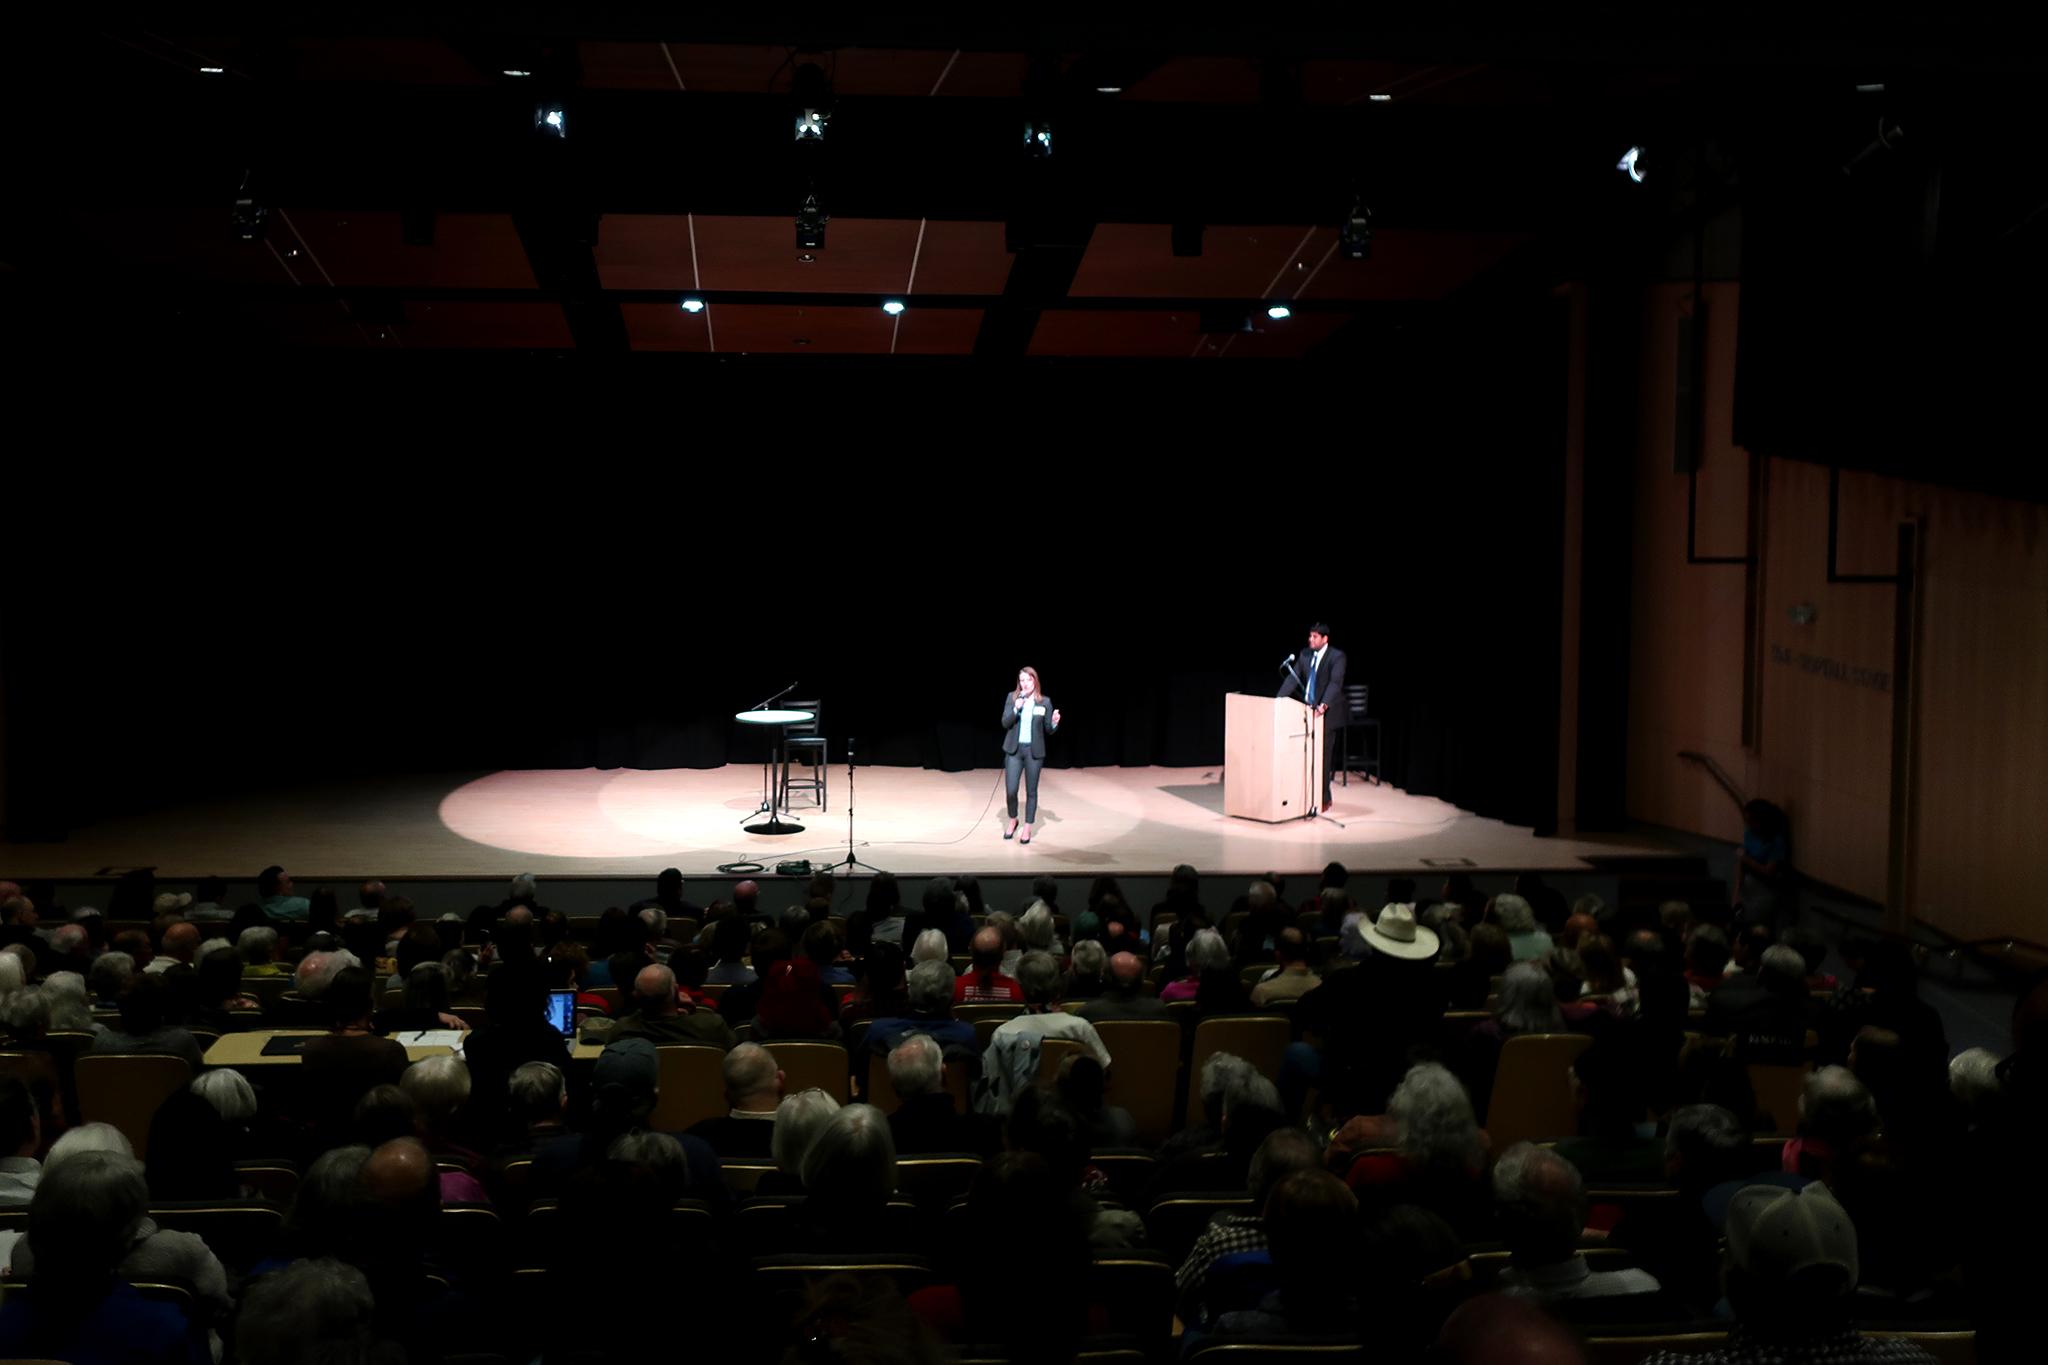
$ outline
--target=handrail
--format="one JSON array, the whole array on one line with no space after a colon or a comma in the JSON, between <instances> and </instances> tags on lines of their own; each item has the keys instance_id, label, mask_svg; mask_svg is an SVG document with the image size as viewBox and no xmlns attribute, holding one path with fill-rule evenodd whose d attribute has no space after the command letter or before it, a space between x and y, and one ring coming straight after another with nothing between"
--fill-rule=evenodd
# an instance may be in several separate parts
<instances>
[{"instance_id":1,"label":"handrail","mask_svg":"<svg viewBox=\"0 0 2048 1365\"><path fill-rule=\"evenodd\" d=\"M1718 762L1710 756L1696 751L1680 750L1677 757L1702 765L1739 809L1747 805L1747 799Z\"/></svg>"}]
</instances>

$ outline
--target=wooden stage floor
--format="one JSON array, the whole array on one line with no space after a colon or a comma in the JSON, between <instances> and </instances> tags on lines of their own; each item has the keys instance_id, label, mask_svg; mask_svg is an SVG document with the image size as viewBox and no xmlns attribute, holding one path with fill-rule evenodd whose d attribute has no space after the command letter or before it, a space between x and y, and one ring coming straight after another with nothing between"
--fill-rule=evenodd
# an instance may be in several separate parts
<instances>
[{"instance_id":1,"label":"wooden stage floor","mask_svg":"<svg viewBox=\"0 0 2048 1365\"><path fill-rule=\"evenodd\" d=\"M845 772L830 773L830 810L799 809L802 834L755 837L741 828L759 801L759 768L732 766L710 770L544 770L394 779L183 805L85 827L59 843L0 845L0 876L70 878L153 864L162 878L247 877L271 862L288 866L300 881L364 877L497 877L518 871L577 876L648 875L670 865L695 878L739 859L829 861L846 853ZM1468 864L1472 870L1584 871L1588 855L1655 855L1669 850L1621 835L1596 840L1544 838L1429 798L1355 780L1337 788L1331 820L1270 826L1224 816L1220 769L1047 769L1042 781L1039 831L1029 847L1000 838L1004 809L1000 770L957 772L873 766L859 770L855 853L863 862L907 876L1160 874L1183 860L1210 874L1308 873L1335 859L1359 871L1437 873Z\"/></svg>"}]
</instances>

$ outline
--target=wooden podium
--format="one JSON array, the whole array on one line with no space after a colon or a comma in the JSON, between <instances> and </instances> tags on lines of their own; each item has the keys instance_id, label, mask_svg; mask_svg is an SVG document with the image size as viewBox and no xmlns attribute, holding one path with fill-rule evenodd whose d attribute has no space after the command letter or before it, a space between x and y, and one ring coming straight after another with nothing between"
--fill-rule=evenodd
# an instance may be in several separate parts
<instances>
[{"instance_id":1,"label":"wooden podium","mask_svg":"<svg viewBox=\"0 0 2048 1365\"><path fill-rule=\"evenodd\" d=\"M1226 696L1224 808L1226 815L1274 823L1303 818L1311 812L1322 790L1323 718L1299 700L1232 693Z\"/></svg>"}]
</instances>

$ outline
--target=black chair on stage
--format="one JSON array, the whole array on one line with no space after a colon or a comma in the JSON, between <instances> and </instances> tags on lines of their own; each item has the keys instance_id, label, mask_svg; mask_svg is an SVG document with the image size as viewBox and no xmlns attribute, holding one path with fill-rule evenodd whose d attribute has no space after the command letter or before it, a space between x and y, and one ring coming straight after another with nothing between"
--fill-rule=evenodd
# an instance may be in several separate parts
<instances>
[{"instance_id":1,"label":"black chair on stage","mask_svg":"<svg viewBox=\"0 0 2048 1365\"><path fill-rule=\"evenodd\" d=\"M819 809L826 809L827 740L823 732L821 704L817 699L804 700L785 700L779 703L782 708L812 712L812 720L783 727L785 750L784 792L802 789L814 794ZM799 761L808 769L809 775L791 777L789 770L792 760Z\"/></svg>"},{"instance_id":2,"label":"black chair on stage","mask_svg":"<svg viewBox=\"0 0 2048 1365\"><path fill-rule=\"evenodd\" d=\"M1376 785L1381 782L1381 735L1379 720L1368 716L1369 684L1352 684L1345 687L1348 722L1342 738L1343 749L1340 768L1342 785L1348 786L1348 776L1353 771L1358 771ZM1359 752L1353 753L1355 742Z\"/></svg>"}]
</instances>

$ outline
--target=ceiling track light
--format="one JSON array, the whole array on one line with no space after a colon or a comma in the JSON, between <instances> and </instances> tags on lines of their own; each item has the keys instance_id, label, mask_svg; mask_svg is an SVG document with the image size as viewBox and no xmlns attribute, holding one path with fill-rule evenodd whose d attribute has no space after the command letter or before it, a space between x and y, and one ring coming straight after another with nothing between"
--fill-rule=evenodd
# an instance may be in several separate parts
<instances>
[{"instance_id":1,"label":"ceiling track light","mask_svg":"<svg viewBox=\"0 0 2048 1365\"><path fill-rule=\"evenodd\" d=\"M243 241L261 240L267 232L268 207L257 198L251 188L253 172L246 172L234 202L231 215L231 224L236 237Z\"/></svg>"},{"instance_id":2,"label":"ceiling track light","mask_svg":"<svg viewBox=\"0 0 2048 1365\"><path fill-rule=\"evenodd\" d=\"M1370 210L1360 197L1355 199L1347 215L1340 224L1338 244L1340 251L1347 260L1362 260L1370 258L1372 242L1372 218Z\"/></svg>"},{"instance_id":3,"label":"ceiling track light","mask_svg":"<svg viewBox=\"0 0 2048 1365\"><path fill-rule=\"evenodd\" d=\"M680 306L683 311L694 314L702 312L706 305L701 298L691 296L683 298L680 302Z\"/></svg>"},{"instance_id":4,"label":"ceiling track light","mask_svg":"<svg viewBox=\"0 0 2048 1365\"><path fill-rule=\"evenodd\" d=\"M893 317L901 315L905 310L906 305L901 300L895 299L884 300L881 306L884 312Z\"/></svg>"},{"instance_id":5,"label":"ceiling track light","mask_svg":"<svg viewBox=\"0 0 2048 1365\"><path fill-rule=\"evenodd\" d=\"M220 66L200 66L198 69L201 74L219 75L225 73L225 68Z\"/></svg>"},{"instance_id":6,"label":"ceiling track light","mask_svg":"<svg viewBox=\"0 0 2048 1365\"><path fill-rule=\"evenodd\" d=\"M536 107L534 124L535 130L540 135L566 139L566 110L559 104L545 103Z\"/></svg>"},{"instance_id":7,"label":"ceiling track light","mask_svg":"<svg viewBox=\"0 0 2048 1365\"><path fill-rule=\"evenodd\" d=\"M829 222L829 216L823 209L817 194L814 189L807 196L797 212L795 220L796 244L799 251L822 250L825 246L826 227Z\"/></svg>"},{"instance_id":8,"label":"ceiling track light","mask_svg":"<svg viewBox=\"0 0 2048 1365\"><path fill-rule=\"evenodd\" d=\"M1054 130L1050 120L1042 117L1027 118L1023 131L1023 147L1026 155L1034 159L1046 159L1053 155Z\"/></svg>"},{"instance_id":9,"label":"ceiling track light","mask_svg":"<svg viewBox=\"0 0 2048 1365\"><path fill-rule=\"evenodd\" d=\"M1291 317L1291 309L1286 303L1274 303L1267 307L1266 314L1269 319L1278 320L1283 320Z\"/></svg>"},{"instance_id":10,"label":"ceiling track light","mask_svg":"<svg viewBox=\"0 0 2048 1365\"><path fill-rule=\"evenodd\" d=\"M1644 183L1645 175L1642 163L1644 154L1641 146L1630 146L1616 164L1615 169L1624 173L1632 183L1639 184Z\"/></svg>"}]
</instances>

